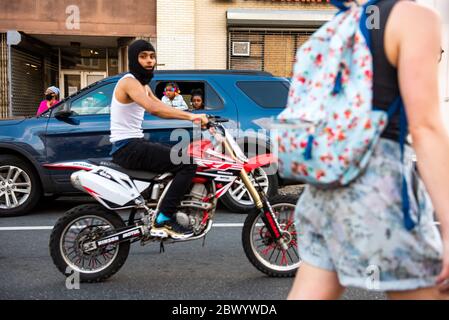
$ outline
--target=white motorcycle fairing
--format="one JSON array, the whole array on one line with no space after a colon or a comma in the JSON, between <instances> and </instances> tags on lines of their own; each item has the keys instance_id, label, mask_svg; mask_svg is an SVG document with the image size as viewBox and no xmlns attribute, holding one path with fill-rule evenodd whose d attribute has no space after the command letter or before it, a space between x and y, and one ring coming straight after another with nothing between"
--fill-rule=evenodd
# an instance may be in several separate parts
<instances>
[{"instance_id":1,"label":"white motorcycle fairing","mask_svg":"<svg viewBox=\"0 0 449 320\"><path fill-rule=\"evenodd\" d=\"M108 167L98 166L85 162L68 162L48 165L44 167L51 169L68 170L81 169L71 174L71 181L73 186L79 190L88 193L108 209L115 210L132 208L136 206L135 200L141 197L141 192L148 188L152 184L149 182L136 180L132 180L129 176L121 172Z\"/></svg>"}]
</instances>

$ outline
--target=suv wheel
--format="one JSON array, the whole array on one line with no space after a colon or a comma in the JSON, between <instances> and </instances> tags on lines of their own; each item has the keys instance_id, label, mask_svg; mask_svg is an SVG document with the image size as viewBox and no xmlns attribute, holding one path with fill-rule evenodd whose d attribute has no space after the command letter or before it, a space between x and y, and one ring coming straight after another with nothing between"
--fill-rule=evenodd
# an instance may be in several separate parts
<instances>
[{"instance_id":1,"label":"suv wheel","mask_svg":"<svg viewBox=\"0 0 449 320\"><path fill-rule=\"evenodd\" d=\"M222 203L232 212L247 213L251 211L255 208L254 202L247 189L241 180L237 179L236 181L221 199ZM250 180L254 183L254 179L258 182L268 196L269 197L274 196L278 191L278 180L276 174L267 175L263 167L255 169L252 173L254 177L250 176Z\"/></svg>"},{"instance_id":2,"label":"suv wheel","mask_svg":"<svg viewBox=\"0 0 449 320\"><path fill-rule=\"evenodd\" d=\"M41 188L39 180L36 174L31 166L19 157L12 155L0 155L0 217L6 217L26 214L36 206L41 196Z\"/></svg>"}]
</instances>

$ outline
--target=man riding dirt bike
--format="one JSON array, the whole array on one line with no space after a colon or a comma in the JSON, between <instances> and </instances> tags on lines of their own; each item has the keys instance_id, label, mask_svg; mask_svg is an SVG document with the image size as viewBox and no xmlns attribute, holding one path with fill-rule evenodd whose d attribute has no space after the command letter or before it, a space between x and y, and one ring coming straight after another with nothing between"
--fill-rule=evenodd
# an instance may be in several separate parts
<instances>
[{"instance_id":1,"label":"man riding dirt bike","mask_svg":"<svg viewBox=\"0 0 449 320\"><path fill-rule=\"evenodd\" d=\"M194 235L192 230L179 224L174 217L178 204L190 185L196 170L196 164L173 164L171 149L164 145L143 140L144 136L142 126L145 111L162 118L194 121L198 119L204 126L208 121L204 114L196 115L167 106L154 96L148 84L152 78L156 62L155 49L148 41L138 40L129 45L128 55L130 72L119 80L114 91L111 104L111 133L110 140L113 146L111 153L114 162L127 169L136 170L142 170L159 173L170 172L175 174L171 185L160 207L153 227L154 231L177 238L184 238Z\"/></svg>"},{"instance_id":2,"label":"man riding dirt bike","mask_svg":"<svg viewBox=\"0 0 449 320\"><path fill-rule=\"evenodd\" d=\"M84 282L97 282L106 279L119 270L127 258L131 243L138 241L143 245L152 242L166 243L201 239L209 232L212 226L218 200L239 178L250 193L257 210L247 216L242 233L242 239L245 252L250 261L261 271L271 276L293 276L300 262L297 247L293 215L297 198L289 196L278 196L269 200L262 187L252 173L256 169L270 165L276 161L270 154L260 155L250 159L246 157L232 136L221 123L228 120L199 115L195 115L166 106L156 98L147 84L151 80L155 63L155 50L147 41L139 40L131 45L129 51L129 68L131 73L125 75L117 84L111 104L111 136L113 161L93 161L52 164L45 166L50 169L81 169L72 174L71 181L76 188L88 193L100 203L95 205L81 205L67 212L55 225L50 240L50 252L55 264L62 273L66 273L68 267L80 273L80 279ZM174 165L172 159L173 153L168 147L143 140L143 135L141 127L145 110L159 117L194 121L198 119L203 129L209 129L215 144L208 140L193 141L187 149L188 164ZM130 211L130 216L126 224L118 213Z\"/></svg>"}]
</instances>

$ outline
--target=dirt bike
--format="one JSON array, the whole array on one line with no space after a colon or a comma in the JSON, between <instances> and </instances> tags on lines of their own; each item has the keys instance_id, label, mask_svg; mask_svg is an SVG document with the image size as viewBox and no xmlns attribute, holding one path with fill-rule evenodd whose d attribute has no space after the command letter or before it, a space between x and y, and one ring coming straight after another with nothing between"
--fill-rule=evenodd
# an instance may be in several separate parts
<instances>
[{"instance_id":1,"label":"dirt bike","mask_svg":"<svg viewBox=\"0 0 449 320\"><path fill-rule=\"evenodd\" d=\"M249 159L245 156L238 144L222 123L228 120L217 117L209 117L208 129L211 139L201 139L188 144L187 153L198 166L189 194L185 195L180 204L176 216L178 223L193 228L194 235L186 239L177 239L153 233L151 227L160 204L170 186L173 177L171 173L160 174L125 169L112 162L100 159L77 162L54 163L46 165L47 169L78 170L70 175L73 186L93 197L99 203L80 205L66 212L57 222L52 231L49 244L51 256L56 267L64 274L79 272L81 282L100 282L112 276L122 267L128 256L131 244L140 241L141 245L152 243L159 243L162 251L165 243L172 243L196 240L204 238L212 228L218 200L239 178L248 190L256 206L256 210L247 216L242 231L242 239L244 251L248 259L258 269L271 277L290 277L294 275L300 263L294 219L294 211L297 200L294 196L278 195L269 200L263 189L252 175L254 170L272 164L275 160L271 154L258 155ZM119 214L129 212L129 219L125 222Z\"/></svg>"}]
</instances>

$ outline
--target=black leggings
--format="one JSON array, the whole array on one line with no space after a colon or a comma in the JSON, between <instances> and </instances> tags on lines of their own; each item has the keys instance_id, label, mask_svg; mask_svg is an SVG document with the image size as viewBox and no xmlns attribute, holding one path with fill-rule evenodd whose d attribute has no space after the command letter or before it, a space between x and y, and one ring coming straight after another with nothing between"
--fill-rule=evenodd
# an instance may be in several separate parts
<instances>
[{"instance_id":1,"label":"black leggings","mask_svg":"<svg viewBox=\"0 0 449 320\"><path fill-rule=\"evenodd\" d=\"M131 139L129 143L117 151L113 155L113 162L126 169L148 171L150 172L161 173L169 172L175 175L171 185L165 197L160 206L160 211L171 217L177 211L177 207L185 194L191 185L192 180L196 172L197 164L173 164L170 156L172 151L170 147L158 143L154 143L141 139Z\"/></svg>"}]
</instances>

